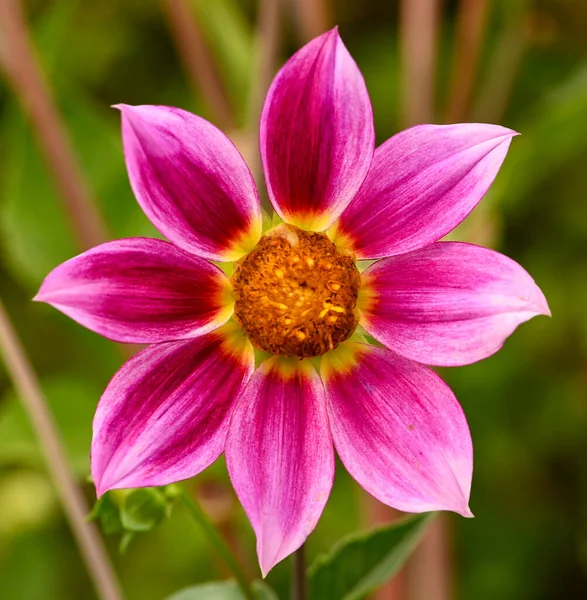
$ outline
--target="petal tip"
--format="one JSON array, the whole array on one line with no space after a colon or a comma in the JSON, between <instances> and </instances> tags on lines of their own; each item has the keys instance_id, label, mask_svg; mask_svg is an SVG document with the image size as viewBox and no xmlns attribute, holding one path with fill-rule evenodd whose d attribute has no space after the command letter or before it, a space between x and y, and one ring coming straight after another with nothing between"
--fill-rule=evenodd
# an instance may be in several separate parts
<instances>
[{"instance_id":1,"label":"petal tip","mask_svg":"<svg viewBox=\"0 0 587 600\"><path fill-rule=\"evenodd\" d=\"M103 496L106 492L110 491L119 487L118 482L120 478L113 476L112 461L103 462L105 457L101 457L96 447L92 445L90 456L90 460L91 466L90 471L92 480L96 490L96 494L98 499Z\"/></svg>"},{"instance_id":2,"label":"petal tip","mask_svg":"<svg viewBox=\"0 0 587 600\"><path fill-rule=\"evenodd\" d=\"M112 488L110 487L112 486L104 485L102 481L98 480L94 480L95 484L96 494L97 498L99 499L107 492Z\"/></svg>"},{"instance_id":3,"label":"petal tip","mask_svg":"<svg viewBox=\"0 0 587 600\"><path fill-rule=\"evenodd\" d=\"M125 123L129 126L138 134L142 130L141 126L142 122L141 115L139 110L140 106L137 106L121 103L115 105L111 105L111 107L119 111L122 117L123 127Z\"/></svg>"},{"instance_id":4,"label":"petal tip","mask_svg":"<svg viewBox=\"0 0 587 600\"><path fill-rule=\"evenodd\" d=\"M449 499L445 499L442 503L444 507L439 510L444 510L455 513L465 518L475 518L469 506L469 496L460 489L454 491L457 493Z\"/></svg>"},{"instance_id":5,"label":"petal tip","mask_svg":"<svg viewBox=\"0 0 587 600\"><path fill-rule=\"evenodd\" d=\"M270 571L273 567L274 565L268 566L270 567L266 567L260 563L260 567L261 575L262 579L265 579Z\"/></svg>"},{"instance_id":6,"label":"petal tip","mask_svg":"<svg viewBox=\"0 0 587 600\"><path fill-rule=\"evenodd\" d=\"M511 143L512 139L521 135L520 133L510 129L506 135L505 133L505 137L504 142L506 142L509 144Z\"/></svg>"},{"instance_id":7,"label":"petal tip","mask_svg":"<svg viewBox=\"0 0 587 600\"><path fill-rule=\"evenodd\" d=\"M488 133L492 132L491 133L492 135L488 136L488 140L492 139L497 143L497 147L503 144L509 145L514 137L521 135L520 133L510 128L499 125L491 124L485 124L489 128Z\"/></svg>"},{"instance_id":8,"label":"petal tip","mask_svg":"<svg viewBox=\"0 0 587 600\"><path fill-rule=\"evenodd\" d=\"M465 506L467 507L463 510L459 511L459 514L464 517L467 518L474 518L475 516L470 509L469 506Z\"/></svg>"},{"instance_id":9,"label":"petal tip","mask_svg":"<svg viewBox=\"0 0 587 600\"><path fill-rule=\"evenodd\" d=\"M51 290L47 290L47 282L48 276L32 299L33 302L37 302L42 303L51 304Z\"/></svg>"},{"instance_id":10,"label":"petal tip","mask_svg":"<svg viewBox=\"0 0 587 600\"><path fill-rule=\"evenodd\" d=\"M264 580L273 568L280 561L278 558L274 548L270 553L268 548L259 545L257 549L258 559L261 575Z\"/></svg>"},{"instance_id":11,"label":"petal tip","mask_svg":"<svg viewBox=\"0 0 587 600\"><path fill-rule=\"evenodd\" d=\"M444 510L455 513L465 518L475 518L469 506L469 496L459 485L458 489L454 489L452 494L448 497L442 498L438 498L436 502L438 502L437 506L443 507L435 510ZM432 506L437 503L434 502L430 505Z\"/></svg>"},{"instance_id":12,"label":"petal tip","mask_svg":"<svg viewBox=\"0 0 587 600\"><path fill-rule=\"evenodd\" d=\"M548 317L552 317L551 309L550 308L545 296L540 289L540 302L538 303L538 307L540 311L539 315L540 314Z\"/></svg>"},{"instance_id":13,"label":"petal tip","mask_svg":"<svg viewBox=\"0 0 587 600\"><path fill-rule=\"evenodd\" d=\"M336 25L330 29L325 31L314 38L315 39L322 39L324 43L325 42L331 38L333 38L340 39L339 28L338 30L338 25Z\"/></svg>"},{"instance_id":14,"label":"petal tip","mask_svg":"<svg viewBox=\"0 0 587 600\"><path fill-rule=\"evenodd\" d=\"M96 486L96 497L98 500L109 490L99 488Z\"/></svg>"},{"instance_id":15,"label":"petal tip","mask_svg":"<svg viewBox=\"0 0 587 600\"><path fill-rule=\"evenodd\" d=\"M517 131L507 127L500 126L500 127L504 132L504 136L514 137L522 135L521 134L521 133Z\"/></svg>"},{"instance_id":16,"label":"petal tip","mask_svg":"<svg viewBox=\"0 0 587 600\"><path fill-rule=\"evenodd\" d=\"M257 550L259 565L263 580L275 566L289 556L298 550L306 540L307 535L303 540L294 546L287 547L283 542L277 545L273 544L267 544L267 546L260 544Z\"/></svg>"},{"instance_id":17,"label":"petal tip","mask_svg":"<svg viewBox=\"0 0 587 600\"><path fill-rule=\"evenodd\" d=\"M547 300L544 294L538 285L534 284L534 297L529 301L529 305L537 315L542 315L552 317L552 314Z\"/></svg>"},{"instance_id":18,"label":"petal tip","mask_svg":"<svg viewBox=\"0 0 587 600\"><path fill-rule=\"evenodd\" d=\"M459 127L463 129L463 131L471 131L484 132L484 139L480 140L487 143L490 139L496 141L498 145L505 143L509 144L512 138L521 135L519 132L508 127L491 123L461 123L453 126L449 125L445 127Z\"/></svg>"},{"instance_id":19,"label":"petal tip","mask_svg":"<svg viewBox=\"0 0 587 600\"><path fill-rule=\"evenodd\" d=\"M92 477L95 486L97 498L99 498L108 492L113 490L134 487L141 487L141 482L136 482L135 486L133 481L129 483L127 476L120 477L108 467L111 465L106 465L105 469L100 476L99 476L92 472Z\"/></svg>"},{"instance_id":20,"label":"petal tip","mask_svg":"<svg viewBox=\"0 0 587 600\"><path fill-rule=\"evenodd\" d=\"M128 110L135 108L131 105L130 105L123 103L117 103L119 104L115 104L111 105L111 108L115 109L123 113Z\"/></svg>"},{"instance_id":21,"label":"petal tip","mask_svg":"<svg viewBox=\"0 0 587 600\"><path fill-rule=\"evenodd\" d=\"M128 123L132 125L135 130L139 127L144 124L148 125L150 121L150 116L155 112L158 107L151 105L133 105L122 103L110 106L119 111L124 119L126 119Z\"/></svg>"},{"instance_id":22,"label":"petal tip","mask_svg":"<svg viewBox=\"0 0 587 600\"><path fill-rule=\"evenodd\" d=\"M476 516L472 512L466 500L464 503L458 505L447 505L443 508L438 510L442 511L446 511L450 512L455 513L465 518L473 518Z\"/></svg>"},{"instance_id":23,"label":"petal tip","mask_svg":"<svg viewBox=\"0 0 587 600\"><path fill-rule=\"evenodd\" d=\"M474 516L469 506L470 493L472 473L467 476L460 475L460 478L455 471L455 476L457 479L459 490L455 490L456 494L453 498L452 506L448 509L466 518L473 518Z\"/></svg>"},{"instance_id":24,"label":"petal tip","mask_svg":"<svg viewBox=\"0 0 587 600\"><path fill-rule=\"evenodd\" d=\"M323 42L323 48L330 45L330 51L336 52L339 47L341 46L346 49L346 47L340 35L338 25L336 25L332 28L321 35Z\"/></svg>"}]
</instances>

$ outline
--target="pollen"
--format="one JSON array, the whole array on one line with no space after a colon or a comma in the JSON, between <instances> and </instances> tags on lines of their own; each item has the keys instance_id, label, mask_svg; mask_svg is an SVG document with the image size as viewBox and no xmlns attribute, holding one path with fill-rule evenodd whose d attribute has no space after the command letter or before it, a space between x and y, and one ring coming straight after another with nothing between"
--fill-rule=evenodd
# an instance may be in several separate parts
<instances>
[{"instance_id":1,"label":"pollen","mask_svg":"<svg viewBox=\"0 0 587 600\"><path fill-rule=\"evenodd\" d=\"M333 349L353 334L358 322L357 300L361 279L353 257L342 253L324 234L304 231L293 226L283 224L265 234L254 249L237 264L232 279L235 303L235 319L242 326L253 345L273 354L303 358L319 356Z\"/></svg>"}]
</instances>

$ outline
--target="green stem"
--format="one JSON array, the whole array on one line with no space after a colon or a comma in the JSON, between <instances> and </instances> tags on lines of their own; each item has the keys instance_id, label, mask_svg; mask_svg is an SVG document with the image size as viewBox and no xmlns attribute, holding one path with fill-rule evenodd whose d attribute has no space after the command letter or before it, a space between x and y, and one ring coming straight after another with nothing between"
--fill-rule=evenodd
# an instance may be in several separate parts
<instances>
[{"instance_id":1,"label":"green stem","mask_svg":"<svg viewBox=\"0 0 587 600\"><path fill-rule=\"evenodd\" d=\"M237 559L227 544L211 522L198 503L184 490L182 490L181 498L193 517L204 531L210 543L215 549L229 569L231 570L242 593L247 600L256 600L251 589L249 581Z\"/></svg>"}]
</instances>

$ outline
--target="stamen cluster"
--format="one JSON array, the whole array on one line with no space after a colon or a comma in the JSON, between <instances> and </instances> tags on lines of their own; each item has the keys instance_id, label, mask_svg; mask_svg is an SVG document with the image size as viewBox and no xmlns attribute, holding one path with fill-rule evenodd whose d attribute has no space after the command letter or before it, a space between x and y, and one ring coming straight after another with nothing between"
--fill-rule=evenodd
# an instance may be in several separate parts
<instances>
[{"instance_id":1,"label":"stamen cluster","mask_svg":"<svg viewBox=\"0 0 587 600\"><path fill-rule=\"evenodd\" d=\"M270 353L302 358L319 356L333 349L353 333L357 325L356 303L360 284L360 275L355 265L354 257L342 254L324 234L305 231L290 225L281 225L266 234L237 267L232 278L235 301L235 318L255 346Z\"/></svg>"}]
</instances>

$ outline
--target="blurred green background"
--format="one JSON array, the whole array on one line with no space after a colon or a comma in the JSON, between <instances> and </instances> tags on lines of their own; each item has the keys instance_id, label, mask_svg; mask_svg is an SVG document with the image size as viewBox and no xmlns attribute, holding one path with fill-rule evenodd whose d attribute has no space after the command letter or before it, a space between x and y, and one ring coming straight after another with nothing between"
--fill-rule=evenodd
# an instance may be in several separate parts
<instances>
[{"instance_id":1,"label":"blurred green background","mask_svg":"<svg viewBox=\"0 0 587 600\"><path fill-rule=\"evenodd\" d=\"M438 16L432 122L443 122L453 113L466 120L495 121L520 131L492 191L454 237L492 246L517 260L530 272L547 295L554 318L539 318L521 326L498 355L475 365L443 372L467 412L475 447L475 471L471 503L476 519L449 518L454 598L465 600L570 600L587 598L587 133L587 2L583 0L478 0L486 15L469 101L457 114L450 108L460 84L453 74L470 50L456 46L464 2L445 1ZM169 104L186 108L214 120L214 109L185 73L162 2L151 0L102 1L34 0L24 3L33 40L91 191L113 237L156 235L134 200L126 177L119 132L119 117L110 104ZM30 124L10 87L0 78L0 292L37 371L87 498L93 503L94 489L87 481L92 413L105 385L124 359L118 347L87 331L49 307L30 302L47 271L79 251L72 227ZM90 600L95 597L26 416L4 370L0 365L0 597L23 600ZM342 37L364 73L374 107L378 141L384 140L410 122L409 109L402 101L410 74L403 69L401 2L386 0L331 0L325 13L302 19L294 0L282 0L277 57L271 73L319 26L339 24ZM157 530L134 540L123 555L118 555L118 536L106 538L129 600L157 600L189 584L227 576L196 526L179 505ZM200 32L232 110L236 138L254 156L244 127L256 110L246 104L255 78L258 6L253 0L188 0L186 4ZM233 495L221 461L189 484L254 574L258 576L252 531ZM342 534L362 527L370 515L363 494L339 466L334 491L319 526L307 545L310 558L331 547ZM290 564L285 560L267 579L285 598Z\"/></svg>"}]
</instances>

